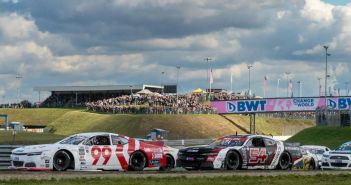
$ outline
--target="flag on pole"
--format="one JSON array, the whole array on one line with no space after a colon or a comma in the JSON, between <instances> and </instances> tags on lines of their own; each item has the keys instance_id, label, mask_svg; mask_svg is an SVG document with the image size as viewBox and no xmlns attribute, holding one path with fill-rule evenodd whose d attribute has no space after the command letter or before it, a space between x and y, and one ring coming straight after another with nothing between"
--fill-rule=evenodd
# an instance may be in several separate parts
<instances>
[{"instance_id":1,"label":"flag on pole","mask_svg":"<svg viewBox=\"0 0 351 185\"><path fill-rule=\"evenodd\" d=\"M230 83L233 83L233 74L231 70Z\"/></svg>"},{"instance_id":2,"label":"flag on pole","mask_svg":"<svg viewBox=\"0 0 351 185\"><path fill-rule=\"evenodd\" d=\"M233 88L233 74L231 70L230 81L230 85L231 89L230 90L232 94Z\"/></svg>"},{"instance_id":3,"label":"flag on pole","mask_svg":"<svg viewBox=\"0 0 351 185\"><path fill-rule=\"evenodd\" d=\"M291 93L291 96L293 96L293 81L291 80L290 79L288 89Z\"/></svg>"},{"instance_id":4,"label":"flag on pole","mask_svg":"<svg viewBox=\"0 0 351 185\"><path fill-rule=\"evenodd\" d=\"M268 79L267 75L265 76L264 77L263 87L264 93L264 97L266 97L266 92L268 88Z\"/></svg>"},{"instance_id":5,"label":"flag on pole","mask_svg":"<svg viewBox=\"0 0 351 185\"><path fill-rule=\"evenodd\" d=\"M213 84L213 73L212 68L210 69L209 82L211 84Z\"/></svg>"}]
</instances>

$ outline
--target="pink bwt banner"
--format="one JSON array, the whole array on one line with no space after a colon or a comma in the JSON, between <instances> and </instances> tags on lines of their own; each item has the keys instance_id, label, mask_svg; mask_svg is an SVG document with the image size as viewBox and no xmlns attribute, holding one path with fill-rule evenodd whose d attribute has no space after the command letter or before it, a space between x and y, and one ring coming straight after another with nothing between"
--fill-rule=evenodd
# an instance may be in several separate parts
<instances>
[{"instance_id":1,"label":"pink bwt banner","mask_svg":"<svg viewBox=\"0 0 351 185\"><path fill-rule=\"evenodd\" d=\"M314 97L310 98L280 98L274 99L276 98L262 99L253 99L251 100L247 99L243 100L221 101L212 101L211 106L219 113L254 113L275 112L298 111L314 111L318 108L324 108L326 104L329 109L340 110L349 110L351 107L351 97L333 97L327 98L327 101L325 101L325 98Z\"/></svg>"}]
</instances>

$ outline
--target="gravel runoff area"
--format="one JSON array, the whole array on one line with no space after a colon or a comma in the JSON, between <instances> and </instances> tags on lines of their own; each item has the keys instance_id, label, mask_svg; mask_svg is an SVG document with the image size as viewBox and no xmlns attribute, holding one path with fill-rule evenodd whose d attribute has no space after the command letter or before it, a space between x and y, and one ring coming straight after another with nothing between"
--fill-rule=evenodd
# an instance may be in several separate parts
<instances>
[{"instance_id":1,"label":"gravel runoff area","mask_svg":"<svg viewBox=\"0 0 351 185\"><path fill-rule=\"evenodd\" d=\"M304 176L327 175L351 175L351 171L297 171L259 170L230 171L213 170L215 171L190 171L192 172L180 171L160 172L154 171L132 172L104 171L69 171L65 172L47 171L0 171L0 180L11 180L15 179L28 180L32 179L41 180L59 179L94 178L114 178L118 177L135 178L140 178L155 177L159 178L166 177L185 177L189 178L196 177L205 177L236 176L276 176L293 175Z\"/></svg>"}]
</instances>

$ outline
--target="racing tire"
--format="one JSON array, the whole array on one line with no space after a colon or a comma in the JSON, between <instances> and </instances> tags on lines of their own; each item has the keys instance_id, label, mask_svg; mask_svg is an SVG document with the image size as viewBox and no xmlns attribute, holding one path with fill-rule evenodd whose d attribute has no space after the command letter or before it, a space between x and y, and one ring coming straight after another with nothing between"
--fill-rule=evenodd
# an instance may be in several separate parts
<instances>
[{"instance_id":1,"label":"racing tire","mask_svg":"<svg viewBox=\"0 0 351 185\"><path fill-rule=\"evenodd\" d=\"M312 158L310 162L308 170L315 170L316 168L315 160Z\"/></svg>"},{"instance_id":2,"label":"racing tire","mask_svg":"<svg viewBox=\"0 0 351 185\"><path fill-rule=\"evenodd\" d=\"M59 171L66 171L70 166L73 159L72 159L70 154L67 152L63 150L59 150L61 151L56 152L53 158L53 166L54 170Z\"/></svg>"},{"instance_id":3,"label":"racing tire","mask_svg":"<svg viewBox=\"0 0 351 185\"><path fill-rule=\"evenodd\" d=\"M135 151L130 157L129 164L129 170L134 171L141 171L145 168L147 160L145 155L143 155L145 154L139 151Z\"/></svg>"},{"instance_id":4,"label":"racing tire","mask_svg":"<svg viewBox=\"0 0 351 185\"><path fill-rule=\"evenodd\" d=\"M278 168L282 170L287 170L291 168L291 160L292 162L290 154L286 152L283 152L280 157L278 165Z\"/></svg>"},{"instance_id":5,"label":"racing tire","mask_svg":"<svg viewBox=\"0 0 351 185\"><path fill-rule=\"evenodd\" d=\"M172 156L167 154L166 157L166 166L162 167L160 167L160 171L169 171L175 167L175 161Z\"/></svg>"},{"instance_id":6,"label":"racing tire","mask_svg":"<svg viewBox=\"0 0 351 185\"><path fill-rule=\"evenodd\" d=\"M233 151L229 151L226 156L225 161L225 169L230 170L237 170L241 168L241 163L242 165L240 156L238 153L238 152Z\"/></svg>"}]
</instances>

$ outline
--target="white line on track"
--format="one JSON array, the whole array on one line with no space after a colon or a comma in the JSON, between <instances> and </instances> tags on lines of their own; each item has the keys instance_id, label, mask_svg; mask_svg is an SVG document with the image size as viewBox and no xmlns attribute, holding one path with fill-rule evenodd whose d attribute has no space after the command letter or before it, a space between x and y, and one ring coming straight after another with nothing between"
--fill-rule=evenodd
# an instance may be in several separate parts
<instances>
[{"instance_id":1,"label":"white line on track","mask_svg":"<svg viewBox=\"0 0 351 185\"><path fill-rule=\"evenodd\" d=\"M63 172L48 171L44 172L32 171L0 171L0 180L21 179L36 179L40 180L47 179L62 179L85 178L118 178L120 177L135 178L158 177L156 178L169 177L185 177L189 178L196 177L209 177L232 176L280 176L293 175L304 176L327 175L351 175L351 171L296 171L258 170L229 171L220 171L214 170L212 171L194 171L188 172L182 171L160 172L155 171L133 172L100 171L88 172L71 171Z\"/></svg>"}]
</instances>

